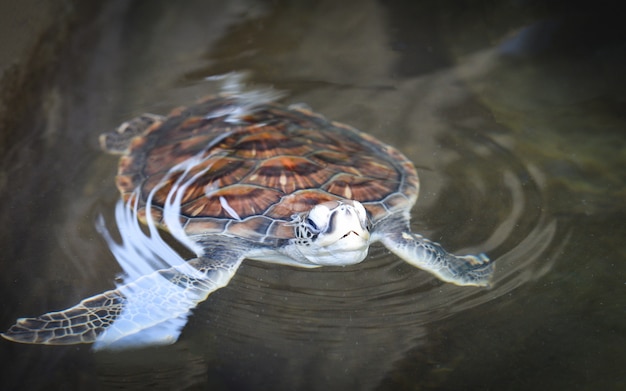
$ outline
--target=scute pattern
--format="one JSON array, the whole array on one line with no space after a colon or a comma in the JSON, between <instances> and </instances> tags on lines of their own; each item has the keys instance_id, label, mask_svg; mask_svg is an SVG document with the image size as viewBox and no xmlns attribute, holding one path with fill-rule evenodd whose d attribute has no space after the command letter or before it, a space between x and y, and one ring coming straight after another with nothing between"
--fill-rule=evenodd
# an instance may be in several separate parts
<instances>
[{"instance_id":1,"label":"scute pattern","mask_svg":"<svg viewBox=\"0 0 626 391\"><path fill-rule=\"evenodd\" d=\"M307 211L320 202L342 199L354 199L363 203L374 221L399 208L411 205L417 197L418 181L414 167L400 152L349 126L327 120L318 114L300 108L285 108L275 103L265 103L246 108L247 112L234 118L231 114L242 107L236 96L219 96L207 99L192 107L175 109L159 126L152 126L130 143L128 155L120 160L117 183L126 200L137 188L141 189L140 207L144 206L152 191L152 214L157 222L161 219L162 209L175 186L188 182L181 199L181 216L188 234L223 233L255 240L264 237L289 238L293 230L279 228L272 222L289 223L294 213ZM182 167L191 159L196 159L192 167Z\"/></svg>"},{"instance_id":2,"label":"scute pattern","mask_svg":"<svg viewBox=\"0 0 626 391\"><path fill-rule=\"evenodd\" d=\"M46 344L49 340L54 339L56 344L83 342L91 342L107 327L118 317L122 310L124 298L110 291L102 295L83 300L76 306L65 311L53 312L34 318L19 319L17 323L12 327L11 331L16 334L23 332L32 336L30 343L39 343Z\"/></svg>"}]
</instances>

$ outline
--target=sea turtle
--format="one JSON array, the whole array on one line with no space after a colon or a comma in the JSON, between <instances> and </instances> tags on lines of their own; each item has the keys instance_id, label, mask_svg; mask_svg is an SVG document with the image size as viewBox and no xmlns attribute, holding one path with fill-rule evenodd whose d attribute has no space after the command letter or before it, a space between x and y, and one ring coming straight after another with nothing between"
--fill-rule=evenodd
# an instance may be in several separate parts
<instances>
[{"instance_id":1,"label":"sea turtle","mask_svg":"<svg viewBox=\"0 0 626 391\"><path fill-rule=\"evenodd\" d=\"M408 263L433 274L441 280L459 285L488 286L495 265L484 254L456 256L445 251L440 245L411 232L409 221L411 208L417 200L419 184L415 166L398 150L350 126L331 121L301 105L281 106L271 95L258 92L221 93L204 99L189 107L174 109L168 116L144 115L123 124L114 132L101 136L101 143L106 151L120 154L117 182L125 208L133 211L142 222L169 230L197 254L193 259L148 273L132 281L126 280L115 289L93 296L66 310L18 320L2 337L18 342L44 344L95 343L94 348L109 348L172 343L177 339L190 311L212 292L228 284L244 258L307 268L358 264L366 257L370 243L379 242Z\"/></svg>"}]
</instances>

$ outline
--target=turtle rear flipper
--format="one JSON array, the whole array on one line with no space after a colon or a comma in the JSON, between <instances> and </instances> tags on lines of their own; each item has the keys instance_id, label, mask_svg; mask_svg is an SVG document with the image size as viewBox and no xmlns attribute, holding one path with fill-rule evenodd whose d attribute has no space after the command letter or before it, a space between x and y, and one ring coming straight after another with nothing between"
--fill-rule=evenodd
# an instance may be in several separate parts
<instances>
[{"instance_id":1,"label":"turtle rear flipper","mask_svg":"<svg viewBox=\"0 0 626 391\"><path fill-rule=\"evenodd\" d=\"M83 300L78 305L59 312L51 312L35 318L22 318L5 333L1 334L4 338L16 342L55 345L63 345L83 343L94 343L94 349L114 349L154 345L170 344L176 341L191 311L200 302L206 299L210 293L226 285L235 273L243 258L231 260L209 260L201 258L194 259L183 265L168 269L160 270L140 278L133 282Z\"/></svg>"},{"instance_id":2,"label":"turtle rear flipper","mask_svg":"<svg viewBox=\"0 0 626 391\"><path fill-rule=\"evenodd\" d=\"M144 114L124 123L118 127L115 131L100 135L99 141L102 149L107 152L113 154L128 154L128 148L132 139L143 134L148 129L154 126L158 126L164 121L165 117L151 114Z\"/></svg>"}]
</instances>

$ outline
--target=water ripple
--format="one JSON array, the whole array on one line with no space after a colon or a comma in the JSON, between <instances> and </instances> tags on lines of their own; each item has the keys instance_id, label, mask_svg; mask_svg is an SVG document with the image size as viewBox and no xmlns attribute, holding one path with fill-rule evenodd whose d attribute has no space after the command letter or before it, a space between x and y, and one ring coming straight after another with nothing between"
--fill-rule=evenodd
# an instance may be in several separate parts
<instances>
[{"instance_id":1,"label":"water ripple","mask_svg":"<svg viewBox=\"0 0 626 391\"><path fill-rule=\"evenodd\" d=\"M507 149L485 136L472 136L462 133L449 133L441 140L442 150L438 154L446 164L432 166L426 176L438 177L438 197L429 201L427 210L415 207L413 229L437 240L443 237L455 253L485 251L496 260L496 275L491 289L460 287L440 282L430 275L408 265L380 246L374 246L369 257L362 264L348 267L305 270L250 261L245 264L228 288L230 307L227 311L230 334L246 333L248 321L256 324L254 336L238 335L241 339L259 338L259 332L265 331L263 338L307 339L322 328L337 330L343 328L367 330L388 330L392 328L417 328L487 303L544 274L551 268L557 256L551 256L568 237L559 230L558 222L545 213L540 184L533 173ZM201 306L197 316L211 318L212 306Z\"/></svg>"},{"instance_id":2,"label":"water ripple","mask_svg":"<svg viewBox=\"0 0 626 391\"><path fill-rule=\"evenodd\" d=\"M304 375L300 370L340 377L351 371L360 374L361 384L376 384L406 352L424 342L437 322L461 312L476 311L528 282L534 281L550 270L568 236L548 212L542 191L542 174L536 169L530 168L495 137L461 130L438 133L436 154L417 149L410 158L417 162L424 192L413 211L412 229L442 244L456 254L485 252L496 261L496 272L491 289L461 287L444 283L404 262L379 245L374 245L368 258L361 264L344 267L327 267L313 270L249 261L244 262L230 284L212 295L194 311L175 349L191 349L197 355L212 359L220 356L232 368L266 365L270 368L283 364L282 358L289 357L291 384L299 384Z\"/></svg>"}]
</instances>

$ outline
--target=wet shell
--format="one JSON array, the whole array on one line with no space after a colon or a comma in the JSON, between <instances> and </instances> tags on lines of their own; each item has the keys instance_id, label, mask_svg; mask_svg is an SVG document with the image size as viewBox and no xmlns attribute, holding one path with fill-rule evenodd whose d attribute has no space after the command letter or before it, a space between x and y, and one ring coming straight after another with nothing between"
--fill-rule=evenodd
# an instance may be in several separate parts
<instances>
[{"instance_id":1,"label":"wet shell","mask_svg":"<svg viewBox=\"0 0 626 391\"><path fill-rule=\"evenodd\" d=\"M268 237L284 239L293 237L293 231L280 224L291 221L293 214L310 210L316 204L330 200L350 199L362 202L375 222L392 211L409 208L416 201L419 183L414 165L395 149L347 125L329 121L320 115L299 107L284 107L275 103L245 104L236 96L221 95L208 98L188 108L175 109L166 117L155 117L143 122L139 133L128 141L119 165L117 185L126 200L138 191L140 211L150 201L151 212L156 221L164 225L161 214L173 190L179 190L180 217L187 234L222 233L255 240Z\"/></svg>"}]
</instances>

